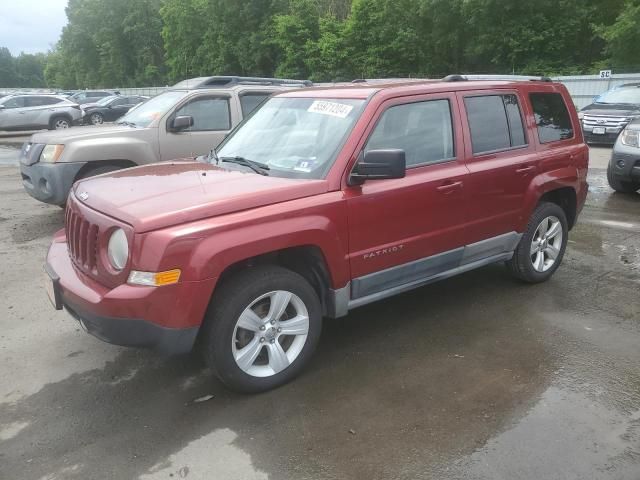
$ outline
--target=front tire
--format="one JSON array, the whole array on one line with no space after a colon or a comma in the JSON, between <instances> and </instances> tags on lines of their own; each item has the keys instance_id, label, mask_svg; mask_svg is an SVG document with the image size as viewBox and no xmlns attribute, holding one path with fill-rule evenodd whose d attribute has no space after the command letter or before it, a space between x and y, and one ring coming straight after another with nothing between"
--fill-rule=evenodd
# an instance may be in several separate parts
<instances>
[{"instance_id":1,"label":"front tire","mask_svg":"<svg viewBox=\"0 0 640 480\"><path fill-rule=\"evenodd\" d=\"M626 182L619 179L613 174L611 164L609 164L607 170L607 179L609 184L611 188L617 192L624 193L633 193L639 189L640 185L637 185L631 182Z\"/></svg>"},{"instance_id":2,"label":"front tire","mask_svg":"<svg viewBox=\"0 0 640 480\"><path fill-rule=\"evenodd\" d=\"M222 382L231 389L243 393L257 393L277 387L290 381L299 374L312 357L320 337L322 325L322 314L319 298L312 286L299 274L278 266L259 266L242 271L225 282L213 296L204 324L200 344L206 363L215 370Z\"/></svg>"},{"instance_id":3,"label":"front tire","mask_svg":"<svg viewBox=\"0 0 640 480\"><path fill-rule=\"evenodd\" d=\"M93 125L101 125L104 123L104 119L102 114L98 113L94 113L90 115L90 123Z\"/></svg>"},{"instance_id":4,"label":"front tire","mask_svg":"<svg viewBox=\"0 0 640 480\"><path fill-rule=\"evenodd\" d=\"M564 210L559 205L549 202L542 202L537 206L532 215L528 225L511 259L506 263L513 276L520 280L530 283L538 283L548 280L561 264L568 240L568 224Z\"/></svg>"}]
</instances>

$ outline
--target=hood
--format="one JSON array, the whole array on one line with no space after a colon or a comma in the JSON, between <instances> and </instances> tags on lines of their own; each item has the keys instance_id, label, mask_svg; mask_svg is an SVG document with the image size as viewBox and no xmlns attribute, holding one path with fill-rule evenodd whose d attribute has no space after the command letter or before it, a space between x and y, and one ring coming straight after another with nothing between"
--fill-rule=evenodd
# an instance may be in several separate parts
<instances>
[{"instance_id":1,"label":"hood","mask_svg":"<svg viewBox=\"0 0 640 480\"><path fill-rule=\"evenodd\" d=\"M618 104L603 104L593 103L581 109L581 112L595 115L610 116L633 116L640 115L640 105Z\"/></svg>"},{"instance_id":2,"label":"hood","mask_svg":"<svg viewBox=\"0 0 640 480\"><path fill-rule=\"evenodd\" d=\"M130 224L139 233L188 222L319 194L327 191L327 182L323 180L292 179L264 176L249 172L225 170L213 165L191 161L176 161L131 168L110 173L77 182L73 190L77 199L91 208Z\"/></svg>"},{"instance_id":3,"label":"hood","mask_svg":"<svg viewBox=\"0 0 640 480\"><path fill-rule=\"evenodd\" d=\"M75 141L97 139L107 137L115 137L119 134L123 134L128 137L136 136L136 132L144 132L147 128L133 127L122 125L107 125L96 127L97 126L76 127L65 129L39 132L32 135L30 142L36 144L66 144Z\"/></svg>"}]
</instances>

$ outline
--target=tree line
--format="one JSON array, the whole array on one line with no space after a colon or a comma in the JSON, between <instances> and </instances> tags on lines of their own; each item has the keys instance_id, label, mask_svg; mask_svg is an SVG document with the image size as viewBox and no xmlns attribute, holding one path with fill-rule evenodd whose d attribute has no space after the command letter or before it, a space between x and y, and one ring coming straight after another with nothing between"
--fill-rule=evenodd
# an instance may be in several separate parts
<instances>
[{"instance_id":1,"label":"tree line","mask_svg":"<svg viewBox=\"0 0 640 480\"><path fill-rule=\"evenodd\" d=\"M334 81L381 77L436 77L452 73L503 73L552 75L593 73L602 68L612 68L616 72L640 70L637 47L640 43L640 0L202 0L70 0L66 10L68 21L56 46L45 55L7 57L8 51L0 48L0 86L45 86L63 88L117 87L163 85L194 76L226 74L307 78L317 81Z\"/></svg>"}]
</instances>

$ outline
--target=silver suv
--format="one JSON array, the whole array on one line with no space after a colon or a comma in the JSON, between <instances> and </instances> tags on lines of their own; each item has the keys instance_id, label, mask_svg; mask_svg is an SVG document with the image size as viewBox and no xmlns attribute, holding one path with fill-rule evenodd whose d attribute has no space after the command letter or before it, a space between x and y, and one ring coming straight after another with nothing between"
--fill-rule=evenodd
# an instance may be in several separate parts
<instances>
[{"instance_id":1,"label":"silver suv","mask_svg":"<svg viewBox=\"0 0 640 480\"><path fill-rule=\"evenodd\" d=\"M76 180L120 169L161 161L204 155L217 146L235 126L274 92L312 85L307 81L224 76L198 78L183 82L135 107L113 125L75 128L65 132L49 132L35 133L23 147L20 158L23 184L30 196L47 203L64 205L70 188Z\"/></svg>"},{"instance_id":2,"label":"silver suv","mask_svg":"<svg viewBox=\"0 0 640 480\"><path fill-rule=\"evenodd\" d=\"M83 115L81 107L76 103L62 96L41 94L23 94L19 95L10 95L0 99L0 130L29 130L46 128L51 129L65 129L80 121Z\"/></svg>"}]
</instances>

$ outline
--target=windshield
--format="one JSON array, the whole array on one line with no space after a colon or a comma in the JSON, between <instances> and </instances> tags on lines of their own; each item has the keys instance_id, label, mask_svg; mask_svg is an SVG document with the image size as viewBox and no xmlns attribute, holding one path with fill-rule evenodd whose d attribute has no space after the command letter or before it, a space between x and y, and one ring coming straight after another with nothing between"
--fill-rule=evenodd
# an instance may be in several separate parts
<instances>
[{"instance_id":1,"label":"windshield","mask_svg":"<svg viewBox=\"0 0 640 480\"><path fill-rule=\"evenodd\" d=\"M640 87L631 87L629 88L622 88L610 91L603 94L597 98L596 103L619 104L640 104Z\"/></svg>"},{"instance_id":2,"label":"windshield","mask_svg":"<svg viewBox=\"0 0 640 480\"><path fill-rule=\"evenodd\" d=\"M99 105L103 106L109 103L113 100L114 100L119 97L115 95L111 96L105 97L95 102Z\"/></svg>"},{"instance_id":3,"label":"windshield","mask_svg":"<svg viewBox=\"0 0 640 480\"><path fill-rule=\"evenodd\" d=\"M302 178L324 178L335 160L338 150L355 123L365 100L345 99L325 99L276 97L269 100L250 117L225 141L217 152L218 158L239 157L267 165L271 176Z\"/></svg>"},{"instance_id":4,"label":"windshield","mask_svg":"<svg viewBox=\"0 0 640 480\"><path fill-rule=\"evenodd\" d=\"M125 115L119 119L119 122L132 124L139 127L147 127L155 120L161 117L165 114L178 102L189 93L186 91L166 91L146 101L133 110L131 110Z\"/></svg>"}]
</instances>

